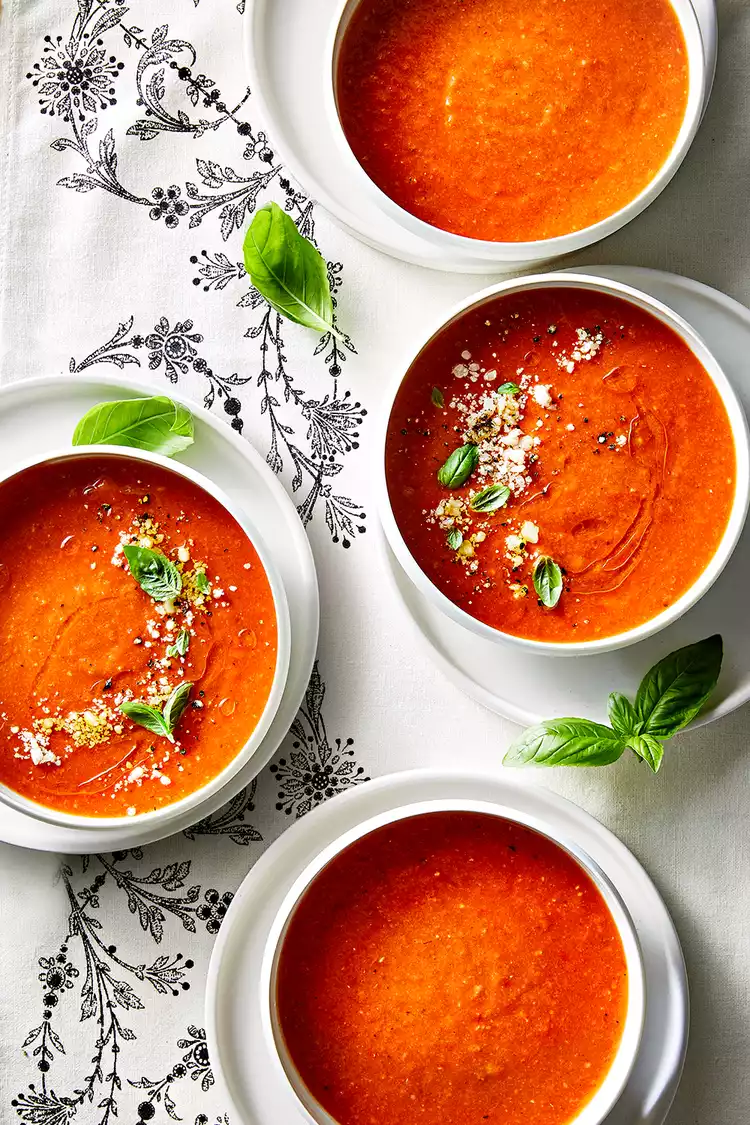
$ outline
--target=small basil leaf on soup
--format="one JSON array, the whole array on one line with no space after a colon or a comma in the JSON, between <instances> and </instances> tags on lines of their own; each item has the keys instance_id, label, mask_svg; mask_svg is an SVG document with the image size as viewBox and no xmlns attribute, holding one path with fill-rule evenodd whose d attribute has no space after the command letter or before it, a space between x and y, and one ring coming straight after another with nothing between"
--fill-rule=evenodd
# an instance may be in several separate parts
<instances>
[{"instance_id":1,"label":"small basil leaf on soup","mask_svg":"<svg viewBox=\"0 0 750 1125\"><path fill-rule=\"evenodd\" d=\"M615 732L626 737L639 732L639 721L635 710L630 700L620 692L614 691L609 695L608 706L608 717L611 725Z\"/></svg>"},{"instance_id":2,"label":"small basil leaf on soup","mask_svg":"<svg viewBox=\"0 0 750 1125\"><path fill-rule=\"evenodd\" d=\"M635 702L635 709L640 726L639 732L663 739L670 738L695 718L716 686L721 669L723 656L723 643L720 635L714 635L671 653L649 670L639 686Z\"/></svg>"},{"instance_id":3,"label":"small basil leaf on soup","mask_svg":"<svg viewBox=\"0 0 750 1125\"><path fill-rule=\"evenodd\" d=\"M461 531L455 528L448 532L447 539L448 546L455 551L459 549L463 541L463 535Z\"/></svg>"},{"instance_id":4,"label":"small basil leaf on soup","mask_svg":"<svg viewBox=\"0 0 750 1125\"><path fill-rule=\"evenodd\" d=\"M178 634L174 643L169 646L166 651L167 657L185 656L188 650L190 642L190 633L188 629L182 628Z\"/></svg>"},{"instance_id":5,"label":"small basil leaf on soup","mask_svg":"<svg viewBox=\"0 0 750 1125\"><path fill-rule=\"evenodd\" d=\"M646 734L642 735L631 735L627 741L627 746L641 759L645 762L654 773L658 772L663 758L663 746L660 740L651 735Z\"/></svg>"},{"instance_id":6,"label":"small basil leaf on soup","mask_svg":"<svg viewBox=\"0 0 750 1125\"><path fill-rule=\"evenodd\" d=\"M119 710L133 722L155 734L168 737L169 733L166 727L161 711L157 708L146 703L138 701L127 701L120 704Z\"/></svg>"},{"instance_id":7,"label":"small basil leaf on soup","mask_svg":"<svg viewBox=\"0 0 750 1125\"><path fill-rule=\"evenodd\" d=\"M169 601L178 596L182 589L182 577L177 567L159 551L134 545L124 545L123 551L131 573L146 594L158 602Z\"/></svg>"},{"instance_id":8,"label":"small basil leaf on soup","mask_svg":"<svg viewBox=\"0 0 750 1125\"><path fill-rule=\"evenodd\" d=\"M588 720L573 718L563 718L546 721L527 729L510 746L503 759L503 764L509 766L597 766L608 765L620 758L625 749L625 742L609 727Z\"/></svg>"},{"instance_id":9,"label":"small basil leaf on soup","mask_svg":"<svg viewBox=\"0 0 750 1125\"><path fill-rule=\"evenodd\" d=\"M537 561L533 570L533 581L536 592L543 605L549 608L553 608L558 604L563 588L562 571L558 564L551 558L547 556L541 556Z\"/></svg>"},{"instance_id":10,"label":"small basil leaf on soup","mask_svg":"<svg viewBox=\"0 0 750 1125\"><path fill-rule=\"evenodd\" d=\"M433 387L431 394L431 400L434 406L435 406L439 409L444 409L445 401L443 393L438 387Z\"/></svg>"},{"instance_id":11,"label":"small basil leaf on soup","mask_svg":"<svg viewBox=\"0 0 750 1125\"><path fill-rule=\"evenodd\" d=\"M194 577L194 584L199 593L206 595L210 594L211 590L211 585L204 571L196 569Z\"/></svg>"},{"instance_id":12,"label":"small basil leaf on soup","mask_svg":"<svg viewBox=\"0 0 750 1125\"><path fill-rule=\"evenodd\" d=\"M490 513L504 506L510 497L510 489L504 485L494 484L486 487L472 497L469 505L472 510L482 513Z\"/></svg>"},{"instance_id":13,"label":"small basil leaf on soup","mask_svg":"<svg viewBox=\"0 0 750 1125\"><path fill-rule=\"evenodd\" d=\"M194 426L192 414L185 407L162 395L100 403L87 412L76 426L72 440L73 445L111 444L137 448L171 457L188 448L194 442Z\"/></svg>"},{"instance_id":14,"label":"small basil leaf on soup","mask_svg":"<svg viewBox=\"0 0 750 1125\"><path fill-rule=\"evenodd\" d=\"M472 444L466 444L453 451L438 471L437 476L438 482L445 487L453 489L459 488L466 482L476 466L479 456L478 446Z\"/></svg>"},{"instance_id":15,"label":"small basil leaf on soup","mask_svg":"<svg viewBox=\"0 0 750 1125\"><path fill-rule=\"evenodd\" d=\"M513 382L507 382L499 386L497 390L498 394L514 395L520 393L521 389L519 385Z\"/></svg>"},{"instance_id":16,"label":"small basil leaf on soup","mask_svg":"<svg viewBox=\"0 0 750 1125\"><path fill-rule=\"evenodd\" d=\"M169 738L173 740L173 732L178 724L190 700L190 694L194 685L186 682L178 685L170 694L163 707L163 722Z\"/></svg>"},{"instance_id":17,"label":"small basil leaf on soup","mask_svg":"<svg viewBox=\"0 0 750 1125\"><path fill-rule=\"evenodd\" d=\"M274 310L287 319L320 332L330 332L341 338L333 323L333 306L326 264L319 252L300 232L291 217L275 203L271 202L257 211L246 233L243 246L245 268L253 285Z\"/></svg>"}]
</instances>

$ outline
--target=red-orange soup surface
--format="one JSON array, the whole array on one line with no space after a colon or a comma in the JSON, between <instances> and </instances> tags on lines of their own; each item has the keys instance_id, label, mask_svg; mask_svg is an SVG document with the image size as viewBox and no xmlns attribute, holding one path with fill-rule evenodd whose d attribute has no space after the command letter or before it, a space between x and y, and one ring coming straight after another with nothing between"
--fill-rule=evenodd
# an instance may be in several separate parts
<instances>
[{"instance_id":1,"label":"red-orange soup surface","mask_svg":"<svg viewBox=\"0 0 750 1125\"><path fill-rule=\"evenodd\" d=\"M541 835L502 818L475 813L444 812L404 819L366 836L334 859L309 888L292 918L280 955L278 977L278 1018L291 1057L309 1090L340 1125L559 1125L570 1121L601 1085L620 1043L628 999L626 964L621 940L609 910L589 877L567 853Z\"/></svg>"},{"instance_id":2,"label":"red-orange soup surface","mask_svg":"<svg viewBox=\"0 0 750 1125\"><path fill-rule=\"evenodd\" d=\"M85 456L27 470L0 486L0 781L31 800L63 812L94 817L132 815L163 807L201 788L232 761L256 727L269 697L276 667L277 625L271 589L260 559L245 532L221 504L202 489L171 471L118 456ZM160 603L148 596L130 573L123 554L124 543L159 551L181 570L182 592L174 601ZM174 731L175 743L136 724L119 711L123 701L144 701L161 709L173 687L192 682L190 701Z\"/></svg>"},{"instance_id":3,"label":"red-orange soup surface","mask_svg":"<svg viewBox=\"0 0 750 1125\"><path fill-rule=\"evenodd\" d=\"M694 354L669 326L627 301L587 290L557 287L503 295L464 314L432 339L412 365L396 396L388 427L385 468L389 496L398 528L418 566L453 603L477 619L503 632L539 641L576 642L612 636L649 621L672 604L696 582L716 552L728 523L736 487L736 455L730 422L716 386ZM476 446L477 464L461 487L444 487L437 474L450 454L465 443ZM563 589L553 609L541 604L534 583L535 570L542 557L551 558L563 571ZM506 504L478 512L486 487L508 489Z\"/></svg>"},{"instance_id":4,"label":"red-orange soup surface","mask_svg":"<svg viewBox=\"0 0 750 1125\"><path fill-rule=\"evenodd\" d=\"M338 60L337 101L343 129L356 158L374 182L395 202L428 224L469 237L497 241L527 241L562 235L592 225L627 205L654 179L670 153L680 129L687 105L688 73L686 47L676 14L666 0L361 0L344 34Z\"/></svg>"}]
</instances>

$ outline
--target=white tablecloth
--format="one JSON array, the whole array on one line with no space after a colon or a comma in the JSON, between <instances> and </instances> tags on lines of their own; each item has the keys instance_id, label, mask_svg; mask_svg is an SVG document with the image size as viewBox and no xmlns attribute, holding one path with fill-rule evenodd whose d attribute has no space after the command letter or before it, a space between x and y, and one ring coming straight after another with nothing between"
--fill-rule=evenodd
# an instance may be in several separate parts
<instances>
[{"instance_id":1,"label":"white tablecloth","mask_svg":"<svg viewBox=\"0 0 750 1125\"><path fill-rule=\"evenodd\" d=\"M389 370L410 336L438 310L479 286L483 279L433 274L389 260L345 235L286 178L247 98L240 45L241 13L226 0L6 0L0 21L3 174L0 202L0 372L3 381L68 370L148 376L162 393L174 384L240 429L270 460L299 503L316 555L323 598L319 660L325 724L294 758L290 740L253 789L206 833L179 837L137 852L68 860L0 846L0 1120L40 1125L107 1125L174 1118L201 1125L228 1121L204 1046L202 996L208 956L225 907L249 867L287 824L330 793L372 776L427 763L497 768L513 727L467 700L429 664L382 575L373 535L370 419ZM692 989L692 1032L687 1068L669 1125L745 1125L750 1117L750 941L747 718L746 711L671 744L660 776L651 778L633 759L603 771L552 772L532 779L571 797L613 829L646 865L673 912L685 948ZM683 169L656 204L627 229L573 261L644 264L689 275L750 301L750 209L748 199L750 120L750 7L745 0L722 0L720 68L709 112ZM315 354L316 336L282 324L283 345L268 338L265 306L253 307L241 263L241 231L257 203L273 198L306 215L336 278L339 321L351 334L357 354ZM320 767L330 747L334 771L326 779Z\"/></svg>"}]
</instances>

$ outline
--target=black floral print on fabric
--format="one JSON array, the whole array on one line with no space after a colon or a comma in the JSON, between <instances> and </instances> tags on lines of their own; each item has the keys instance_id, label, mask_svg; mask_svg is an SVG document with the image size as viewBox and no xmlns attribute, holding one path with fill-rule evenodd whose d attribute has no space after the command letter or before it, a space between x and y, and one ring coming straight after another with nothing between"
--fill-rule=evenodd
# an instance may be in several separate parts
<instances>
[{"instance_id":1,"label":"black floral print on fabric","mask_svg":"<svg viewBox=\"0 0 750 1125\"><path fill-rule=\"evenodd\" d=\"M104 918L123 910L121 921L132 916L147 939L158 947L181 931L183 944L202 932L215 937L233 901L235 888L217 886L214 879L205 889L192 879L193 858L153 866L148 857L155 846L95 855L62 865L59 876L69 908L64 938L54 952L38 959L38 977L42 1009L41 1020L29 1031L22 1045L38 1077L10 1103L24 1125L72 1125L83 1107L97 1112L90 1120L97 1125L113 1125L129 1087L142 1093L136 1108L139 1122L156 1121L163 1110L171 1120L184 1120L177 1103L181 1080L189 1076L204 1094L215 1084L203 1028L191 1023L177 1044L181 1057L162 1078L128 1078L124 1087L127 1046L137 1035L128 1022L128 1013L143 1011L158 996L174 1003L190 989L196 961L182 952L157 954L149 963L137 963L106 934ZM182 838L193 845L212 835L242 847L264 842L261 833L246 818L255 811L258 789L265 783L266 799L287 815L300 816L333 795L369 779L354 757L353 738L329 740L323 713L326 689L316 662L301 710L276 761L226 806L184 831ZM72 1091L60 1094L60 1085L51 1081L55 1065L69 1051L60 1028L61 1012L76 1005L83 1035L89 1035L94 1051ZM105 917L101 909L105 892L109 909Z\"/></svg>"},{"instance_id":2,"label":"black floral print on fabric","mask_svg":"<svg viewBox=\"0 0 750 1125\"><path fill-rule=\"evenodd\" d=\"M276 809L298 818L331 797L359 783L370 780L354 758L353 738L329 740L322 711L325 689L316 661L306 694L304 703L290 731L291 748L276 759L269 769L278 785Z\"/></svg>"},{"instance_id":3,"label":"black floral print on fabric","mask_svg":"<svg viewBox=\"0 0 750 1125\"><path fill-rule=\"evenodd\" d=\"M170 6L170 25L144 0L61 0L54 27L40 40L26 70L28 103L49 126L50 152L42 170L84 215L95 201L126 215L171 259L170 271L183 271L189 302L132 316L130 306L71 326L69 373L74 376L108 367L133 375L142 368L168 387L197 381L206 409L217 411L239 435L250 428L271 469L288 484L305 525L319 519L333 543L349 548L366 529L365 511L342 485L368 412L347 385L347 363L356 352L352 339L312 333L281 320L252 286L241 261L242 233L258 207L275 198L326 258L312 201L295 186L276 156L271 138L253 124L250 91L229 98L227 84L200 62L201 44L190 34L192 12L204 12L210 0L187 0ZM65 920L36 965L39 1013L25 1037L19 1036L29 1080L2 1115L26 1125L130 1125L181 1120L199 1125L231 1125L227 1114L209 1101L218 1096L201 1021L203 974L212 943L244 874L262 851L269 812L276 806L283 819L300 816L335 793L368 779L347 733L329 739L323 714L325 687L316 664L303 708L274 764L220 809L184 831L166 861L160 844L63 862L57 888L65 897ZM177 1021L154 1071L135 1062L144 1027L168 1015ZM218 361L219 343L211 326L218 302L228 303L241 325L231 365ZM326 261L338 327L345 272L340 261ZM183 165L154 173L138 153L179 153ZM216 18L238 24L244 0L213 0ZM302 370L287 357L291 347L308 349ZM235 151L217 160L218 143Z\"/></svg>"},{"instance_id":4,"label":"black floral print on fabric","mask_svg":"<svg viewBox=\"0 0 750 1125\"><path fill-rule=\"evenodd\" d=\"M51 148L77 159L78 169L56 181L60 186L81 193L104 191L125 203L145 208L149 218L167 233L186 222L189 228L200 227L208 217L218 218L218 233L224 242L239 235L259 205L279 191L299 230L317 246L313 203L286 176L264 131L256 130L243 115L251 93L247 89L237 105L228 105L214 79L198 69L198 52L189 41L162 24L148 32L132 22L124 0L76 0L69 35L46 36L39 61L27 72L42 112L60 119L70 132L51 141ZM306 525L320 507L332 541L346 548L367 529L363 505L334 488L334 480L344 469L344 458L358 447L359 430L368 411L339 386L347 356L356 350L346 334L341 342L328 331L318 338L312 352L325 366L332 381L330 392L314 400L291 375L285 350L283 321L251 286L241 262L233 262L223 251L202 249L189 257L196 286L213 293L243 286L234 303L249 313L245 339L256 341L256 372L220 378L206 365L201 369L210 384L204 398L209 409L219 397L234 429L243 431L243 399L228 386L259 388L261 401L253 404L268 425L267 461L275 473L287 473L292 492L301 494L297 509ZM116 101L116 83L125 65L114 54L114 44L135 59L136 110L141 114L125 133L151 145L167 134L179 134L188 142L227 127L238 137L240 159L250 165L247 174L214 160L196 157L197 182L158 184L141 196L123 178L113 129L100 136L100 118ZM171 355L157 343L148 356L151 371L162 365L170 381L176 382L194 355ZM342 280L342 264L327 263L335 309ZM70 370L82 370L92 362L116 362L117 349L104 345L97 356ZM322 441L319 417L324 415L330 441ZM146 338L146 347L159 329L158 325ZM174 108L181 99L186 108Z\"/></svg>"}]
</instances>

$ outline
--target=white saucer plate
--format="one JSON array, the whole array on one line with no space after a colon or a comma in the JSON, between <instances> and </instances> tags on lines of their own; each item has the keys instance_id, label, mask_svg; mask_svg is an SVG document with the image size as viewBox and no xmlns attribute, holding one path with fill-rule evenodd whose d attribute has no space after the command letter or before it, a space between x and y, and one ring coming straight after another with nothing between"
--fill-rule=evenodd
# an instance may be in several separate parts
<instances>
[{"instance_id":1,"label":"white saucer plate","mask_svg":"<svg viewBox=\"0 0 750 1125\"><path fill-rule=\"evenodd\" d=\"M507 273L518 269L521 263L497 263L456 253L449 255L419 236L403 229L397 222L384 214L362 189L358 179L343 158L328 123L324 95L325 76L322 62L331 25L341 0L247 0L244 21L244 51L254 106L272 147L301 186L355 237L395 258L413 264L456 273ZM715 0L692 0L703 38L706 69L706 92L704 110L710 95L716 63L717 19Z\"/></svg>"},{"instance_id":2,"label":"white saucer plate","mask_svg":"<svg viewBox=\"0 0 750 1125\"><path fill-rule=\"evenodd\" d=\"M605 722L608 693L615 689L633 695L641 678L652 665L671 651L717 632L723 634L725 653L722 674L711 705L694 724L700 726L732 712L750 699L750 606L742 593L750 567L750 519L728 565L712 589L678 621L653 637L624 649L602 654L567 659L541 656L477 637L436 609L416 590L380 534L382 554L400 600L436 663L461 690L494 712L525 726L556 716L577 716ZM638 267L585 267L585 273L606 276L649 293L683 316L700 334L723 367L750 419L750 370L745 359L750 352L750 311L725 295L690 279Z\"/></svg>"},{"instance_id":3,"label":"white saucer plate","mask_svg":"<svg viewBox=\"0 0 750 1125\"><path fill-rule=\"evenodd\" d=\"M178 832L219 809L253 779L272 757L293 722L307 686L317 647L319 608L317 580L310 546L292 500L256 450L224 422L170 391L170 396L192 409L195 420L195 443L179 459L205 475L250 513L281 573L287 595L291 624L291 660L286 686L276 716L254 756L226 785L202 804L170 822L139 830L137 819L119 827L96 829L65 828L45 823L6 806L0 809L0 841L34 849L79 854L143 845ZM158 393L155 386L101 377L65 376L36 379L10 384L0 389L0 472L17 462L64 446L81 416L96 402Z\"/></svg>"},{"instance_id":4,"label":"white saucer plate","mask_svg":"<svg viewBox=\"0 0 750 1125\"><path fill-rule=\"evenodd\" d=\"M542 787L515 780L502 773L493 776L418 769L380 778L337 796L289 828L257 862L241 886L223 922L209 966L206 1005L207 1042L215 1074L223 1084L231 1104L230 1115L234 1125L299 1125L302 1119L298 1103L275 1061L270 1058L261 1023L260 964L269 930L284 895L313 857L345 832L369 818L413 802L449 798L480 800L508 806L544 821L585 850L610 877L631 913L642 949L646 980L646 1013L643 1039L637 1062L621 1096L606 1119L607 1125L661 1125L674 1097L684 1061L688 1024L688 986L679 941L663 901L640 864L616 837L580 808Z\"/></svg>"}]
</instances>

